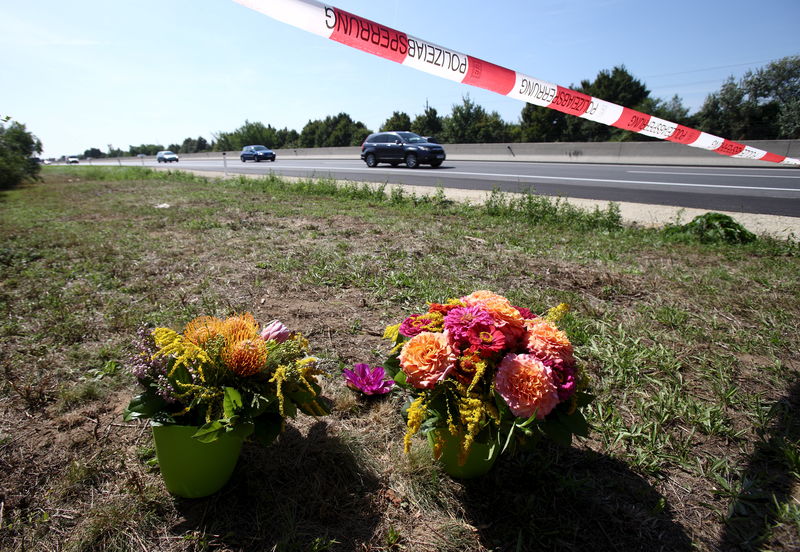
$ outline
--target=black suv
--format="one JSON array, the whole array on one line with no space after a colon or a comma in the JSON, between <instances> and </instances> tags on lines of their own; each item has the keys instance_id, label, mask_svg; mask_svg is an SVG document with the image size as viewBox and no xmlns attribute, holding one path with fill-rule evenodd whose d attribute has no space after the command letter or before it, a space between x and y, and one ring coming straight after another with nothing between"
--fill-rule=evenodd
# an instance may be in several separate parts
<instances>
[{"instance_id":1,"label":"black suv","mask_svg":"<svg viewBox=\"0 0 800 552\"><path fill-rule=\"evenodd\" d=\"M404 163L410 168L416 168L421 164L428 164L435 168L440 166L446 158L444 149L441 145L430 142L425 138L414 133L406 131L388 131L369 135L362 145L361 157L368 167L374 167L381 163L388 163L394 166Z\"/></svg>"}]
</instances>

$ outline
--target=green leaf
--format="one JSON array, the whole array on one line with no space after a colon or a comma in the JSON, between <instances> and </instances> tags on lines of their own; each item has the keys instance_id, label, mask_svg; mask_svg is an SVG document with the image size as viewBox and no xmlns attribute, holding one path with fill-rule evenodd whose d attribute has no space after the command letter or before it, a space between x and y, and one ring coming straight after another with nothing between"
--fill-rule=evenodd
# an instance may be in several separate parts
<instances>
[{"instance_id":1,"label":"green leaf","mask_svg":"<svg viewBox=\"0 0 800 552\"><path fill-rule=\"evenodd\" d=\"M542 424L542 428L547 436L553 441L559 445L568 446L571 444L572 436L572 432L563 424L558 420L545 419Z\"/></svg>"},{"instance_id":2,"label":"green leaf","mask_svg":"<svg viewBox=\"0 0 800 552\"><path fill-rule=\"evenodd\" d=\"M383 364L386 373L397 381L397 374L402 372L399 361L399 355L396 353L387 357Z\"/></svg>"},{"instance_id":3,"label":"green leaf","mask_svg":"<svg viewBox=\"0 0 800 552\"><path fill-rule=\"evenodd\" d=\"M243 403L241 395L238 390L231 387L225 387L224 390L223 405L224 417L229 419L236 415L237 411L243 407Z\"/></svg>"},{"instance_id":4,"label":"green leaf","mask_svg":"<svg viewBox=\"0 0 800 552\"><path fill-rule=\"evenodd\" d=\"M406 387L408 385L406 380L407 380L405 372L401 370L399 370L394 376L393 378L396 384L402 387Z\"/></svg>"},{"instance_id":5,"label":"green leaf","mask_svg":"<svg viewBox=\"0 0 800 552\"><path fill-rule=\"evenodd\" d=\"M217 440L221 435L227 431L227 426L217 419L216 421L209 422L200 427L193 437L194 438L201 442L208 443Z\"/></svg>"},{"instance_id":6,"label":"green leaf","mask_svg":"<svg viewBox=\"0 0 800 552\"><path fill-rule=\"evenodd\" d=\"M281 416L277 414L266 414L255 419L254 438L264 445L268 445L275 440L282 430L283 424L283 420Z\"/></svg>"},{"instance_id":7,"label":"green leaf","mask_svg":"<svg viewBox=\"0 0 800 552\"><path fill-rule=\"evenodd\" d=\"M287 397L284 401L283 406L285 416L293 418L297 416L297 408L294 402Z\"/></svg>"},{"instance_id":8,"label":"green leaf","mask_svg":"<svg viewBox=\"0 0 800 552\"><path fill-rule=\"evenodd\" d=\"M228 427L228 432L243 439L247 438L249 436L254 433L255 426L254 423L249 422L247 423L241 423L234 426L230 425ZM234 429L230 429L232 427Z\"/></svg>"},{"instance_id":9,"label":"green leaf","mask_svg":"<svg viewBox=\"0 0 800 552\"><path fill-rule=\"evenodd\" d=\"M135 419L148 418L152 416L166 407L166 402L159 396L148 389L133 398L123 412L123 421L130 421Z\"/></svg>"},{"instance_id":10,"label":"green leaf","mask_svg":"<svg viewBox=\"0 0 800 552\"><path fill-rule=\"evenodd\" d=\"M559 414L559 421L570 431L574 434L583 437L587 437L589 433L589 427L584 416L581 412L576 410L573 414L569 415Z\"/></svg>"},{"instance_id":11,"label":"green leaf","mask_svg":"<svg viewBox=\"0 0 800 552\"><path fill-rule=\"evenodd\" d=\"M577 392L575 396L576 396L576 402L578 408L584 407L591 403L595 397L591 394L586 392Z\"/></svg>"},{"instance_id":12,"label":"green leaf","mask_svg":"<svg viewBox=\"0 0 800 552\"><path fill-rule=\"evenodd\" d=\"M512 424L507 436L505 440L505 442L501 451L501 454L504 454L508 448L513 436L515 429L517 426L516 424Z\"/></svg>"},{"instance_id":13,"label":"green leaf","mask_svg":"<svg viewBox=\"0 0 800 552\"><path fill-rule=\"evenodd\" d=\"M317 395L306 389L301 388L297 390L286 392L284 392L284 395L292 400L294 403L301 404L310 402L316 399Z\"/></svg>"}]
</instances>

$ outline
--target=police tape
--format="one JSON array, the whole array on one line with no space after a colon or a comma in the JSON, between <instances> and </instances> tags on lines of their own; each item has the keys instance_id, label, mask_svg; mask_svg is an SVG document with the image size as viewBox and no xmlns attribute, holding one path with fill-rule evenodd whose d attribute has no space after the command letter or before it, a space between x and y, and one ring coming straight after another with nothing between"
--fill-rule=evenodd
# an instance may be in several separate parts
<instances>
[{"instance_id":1,"label":"police tape","mask_svg":"<svg viewBox=\"0 0 800 552\"><path fill-rule=\"evenodd\" d=\"M653 116L538 79L406 34L348 12L311 0L233 0L238 3L285 23L363 51L450 80L482 88L535 105L552 109L589 120L656 138L704 149L735 158L760 160L789 165L800 165L800 160L772 153Z\"/></svg>"}]
</instances>

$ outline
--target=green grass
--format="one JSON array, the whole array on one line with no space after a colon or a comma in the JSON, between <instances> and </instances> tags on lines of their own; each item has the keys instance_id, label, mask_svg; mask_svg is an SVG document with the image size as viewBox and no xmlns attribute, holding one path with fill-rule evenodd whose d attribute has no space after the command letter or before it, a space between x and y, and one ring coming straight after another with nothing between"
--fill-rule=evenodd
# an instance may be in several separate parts
<instances>
[{"instance_id":1,"label":"green grass","mask_svg":"<svg viewBox=\"0 0 800 552\"><path fill-rule=\"evenodd\" d=\"M665 550L796 549L800 544L800 416L800 353L800 250L797 243L761 237L749 243L706 243L686 233L623 227L616 206L584 212L559 199L493 192L482 205L448 202L441 190L422 198L396 187L258 178L207 179L183 173L139 168L53 167L44 170L45 181L0 194L0 353L0 463L5 471L0 548L91 550L423 550L648 549L658 542ZM145 428L122 424L118 413L134 388L125 364L136 329L142 321L178 328L199 314L224 315L249 309L260 319L278 318L308 335L315 353L341 368L356 362L380 363L387 352L382 329L433 302L488 288L541 312L563 300L573 308L562 323L592 379L591 436L566 449L544 444L532 453L501 459L494 471L480 481L460 482L444 477L418 441L410 457L402 455L401 398L368 401L356 396L335 377L324 388L341 408L320 422L299 420L269 449L247 448L231 483L217 496L189 503L169 498L152 466L152 442Z\"/></svg>"}]
</instances>

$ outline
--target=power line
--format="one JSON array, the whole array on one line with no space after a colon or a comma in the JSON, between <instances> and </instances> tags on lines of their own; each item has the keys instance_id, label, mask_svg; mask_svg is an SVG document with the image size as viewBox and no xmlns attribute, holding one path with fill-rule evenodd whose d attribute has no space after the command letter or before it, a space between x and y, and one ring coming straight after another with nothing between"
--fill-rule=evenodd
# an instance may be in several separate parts
<instances>
[{"instance_id":1,"label":"power line","mask_svg":"<svg viewBox=\"0 0 800 552\"><path fill-rule=\"evenodd\" d=\"M646 75L642 78L653 78L671 76L702 72L712 70L729 68L747 66L751 66L753 65L776 61L783 58L775 58L745 63L734 64L719 66L709 67L698 69L664 74L650 75Z\"/></svg>"}]
</instances>

